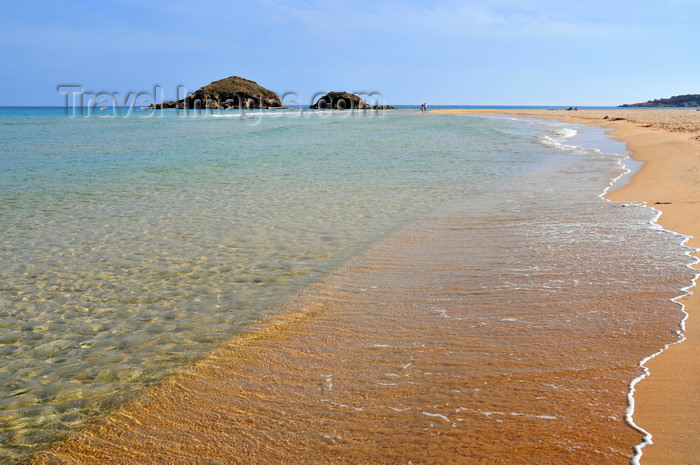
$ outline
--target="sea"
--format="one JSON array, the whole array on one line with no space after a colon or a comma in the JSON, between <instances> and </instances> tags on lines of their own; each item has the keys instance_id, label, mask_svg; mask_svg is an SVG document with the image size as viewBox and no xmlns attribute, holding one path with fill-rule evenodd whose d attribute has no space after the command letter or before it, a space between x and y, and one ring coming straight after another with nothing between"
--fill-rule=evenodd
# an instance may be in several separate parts
<instances>
[{"instance_id":1,"label":"sea","mask_svg":"<svg viewBox=\"0 0 700 465\"><path fill-rule=\"evenodd\" d=\"M675 301L695 276L683 237L656 226L658 211L642 204L608 202L603 194L626 184L640 165L600 128L548 120L480 115L436 114L408 106L391 111L168 111L70 112L63 108L0 108L0 463L630 463L647 433L634 423L632 386L645 375L639 361L678 341L684 311Z\"/></svg>"}]
</instances>

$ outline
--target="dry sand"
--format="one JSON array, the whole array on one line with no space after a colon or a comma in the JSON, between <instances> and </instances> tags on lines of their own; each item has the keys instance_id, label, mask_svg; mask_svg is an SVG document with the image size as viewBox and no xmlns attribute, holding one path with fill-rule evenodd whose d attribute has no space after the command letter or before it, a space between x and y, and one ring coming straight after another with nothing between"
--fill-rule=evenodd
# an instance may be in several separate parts
<instances>
[{"instance_id":1,"label":"dry sand","mask_svg":"<svg viewBox=\"0 0 700 465\"><path fill-rule=\"evenodd\" d=\"M643 201L663 212L659 222L664 228L693 237L685 245L700 249L700 112L693 109L614 109L610 110L450 110L449 112L488 114L507 114L517 116L553 119L604 127L615 139L625 142L633 157L646 163L626 187L610 193L607 197L615 201ZM700 293L695 293L680 299L689 315L684 334L686 340L671 347L645 364L651 375L636 385L634 422L652 435L652 444L644 448L640 463L644 465L697 464L700 459L700 343Z\"/></svg>"}]
</instances>

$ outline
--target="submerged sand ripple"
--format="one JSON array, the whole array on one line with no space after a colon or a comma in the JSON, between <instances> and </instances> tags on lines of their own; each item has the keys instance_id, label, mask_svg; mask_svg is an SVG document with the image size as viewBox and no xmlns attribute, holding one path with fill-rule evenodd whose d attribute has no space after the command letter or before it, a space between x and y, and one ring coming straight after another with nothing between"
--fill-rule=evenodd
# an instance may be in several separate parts
<instances>
[{"instance_id":1,"label":"submerged sand ripple","mask_svg":"<svg viewBox=\"0 0 700 465\"><path fill-rule=\"evenodd\" d=\"M674 319L668 315L680 310L667 300L677 294L677 276L659 273L649 287L639 288L629 261L636 256L644 263L636 246L620 244L609 230L603 237L597 223L554 215L563 227L544 223L541 234L532 234L531 224L549 213L527 208L536 198L511 208L485 203L431 217L390 238L289 302L285 314L220 348L209 357L39 457L33 463L509 463L559 464L564 463L627 464L641 434L624 423L628 382L640 373L638 361L659 345L673 340ZM607 255L604 267L590 250L598 247Z\"/></svg>"}]
</instances>

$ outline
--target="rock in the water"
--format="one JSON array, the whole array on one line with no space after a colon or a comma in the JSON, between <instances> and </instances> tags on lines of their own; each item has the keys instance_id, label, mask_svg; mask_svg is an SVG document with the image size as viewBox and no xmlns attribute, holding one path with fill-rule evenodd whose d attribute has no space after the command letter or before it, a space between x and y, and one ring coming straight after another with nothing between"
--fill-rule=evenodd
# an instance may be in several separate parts
<instances>
[{"instance_id":1,"label":"rock in the water","mask_svg":"<svg viewBox=\"0 0 700 465\"><path fill-rule=\"evenodd\" d=\"M232 76L211 83L199 89L184 99L166 102L152 106L158 109L164 108L191 109L237 109L278 108L283 106L280 97L274 92L259 85L253 81L236 76Z\"/></svg>"},{"instance_id":2,"label":"rock in the water","mask_svg":"<svg viewBox=\"0 0 700 465\"><path fill-rule=\"evenodd\" d=\"M362 98L357 95L346 92L330 92L319 98L315 103L310 106L311 109L322 109L342 110L365 109L390 109L395 107L387 105L380 106L367 104Z\"/></svg>"}]
</instances>

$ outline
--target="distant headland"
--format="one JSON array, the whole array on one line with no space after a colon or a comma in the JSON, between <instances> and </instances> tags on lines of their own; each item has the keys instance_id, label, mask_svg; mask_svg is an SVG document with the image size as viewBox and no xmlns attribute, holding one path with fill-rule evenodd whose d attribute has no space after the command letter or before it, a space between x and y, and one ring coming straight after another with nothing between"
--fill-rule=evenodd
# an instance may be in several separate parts
<instances>
[{"instance_id":1,"label":"distant headland","mask_svg":"<svg viewBox=\"0 0 700 465\"><path fill-rule=\"evenodd\" d=\"M700 94L686 94L684 95L674 96L670 98L662 99L656 99L641 103L627 104L620 105L619 107L700 107Z\"/></svg>"},{"instance_id":2,"label":"distant headland","mask_svg":"<svg viewBox=\"0 0 700 465\"><path fill-rule=\"evenodd\" d=\"M281 98L274 92L250 80L237 76L231 76L213 82L199 89L183 99L155 104L151 104L148 108L163 109L264 109L285 108ZM368 104L358 95L346 92L330 92L317 99L309 108L316 109L348 110L353 109L390 109L395 108L389 105Z\"/></svg>"}]
</instances>

